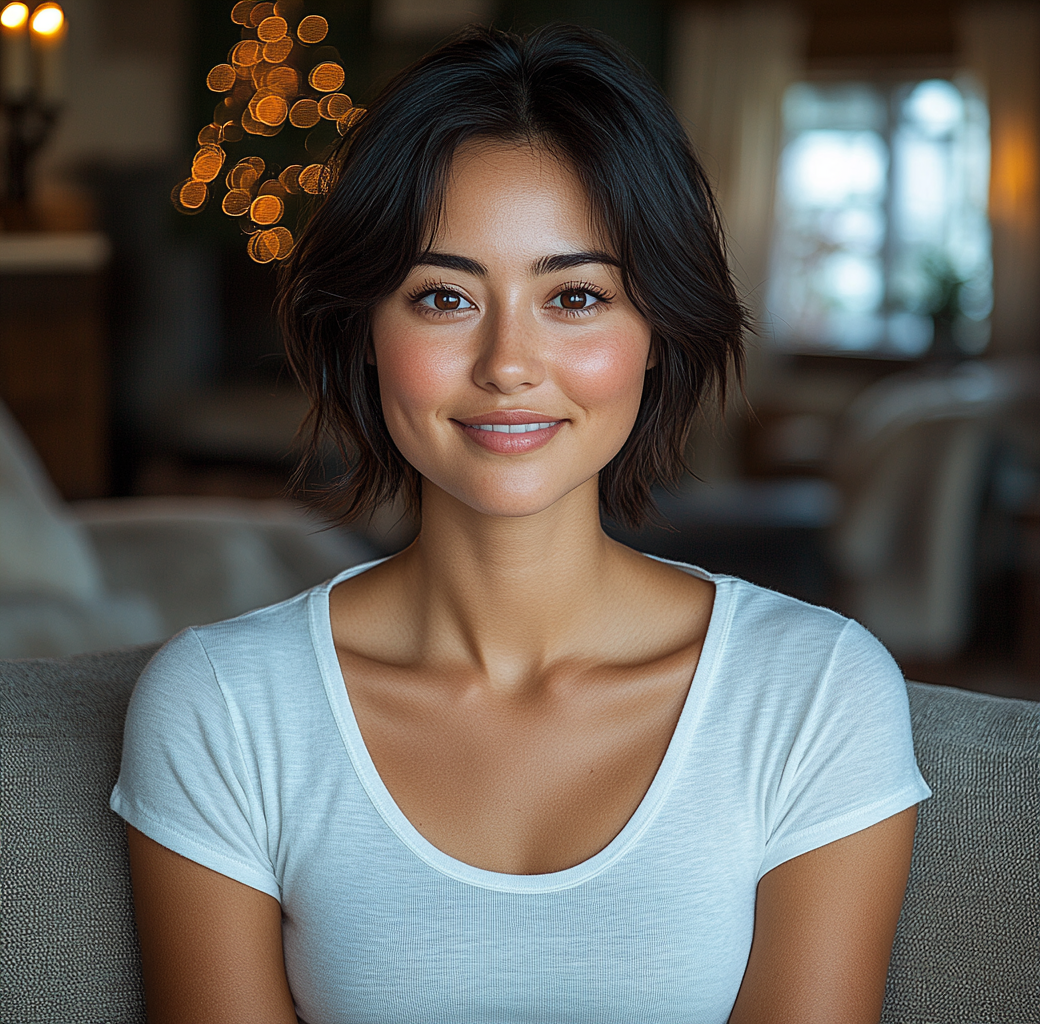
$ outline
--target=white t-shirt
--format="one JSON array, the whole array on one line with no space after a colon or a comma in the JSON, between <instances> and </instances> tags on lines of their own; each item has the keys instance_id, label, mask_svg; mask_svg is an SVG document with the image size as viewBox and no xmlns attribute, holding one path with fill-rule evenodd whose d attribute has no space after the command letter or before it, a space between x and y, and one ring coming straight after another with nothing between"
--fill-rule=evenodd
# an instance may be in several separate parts
<instances>
[{"instance_id":1,"label":"white t-shirt","mask_svg":"<svg viewBox=\"0 0 1040 1024\"><path fill-rule=\"evenodd\" d=\"M930 795L914 761L904 679L891 657L863 627L839 615L735 579L682 567L716 584L710 627L683 711L657 775L632 818L607 848L575 867L543 875L509 875L472 867L437 850L408 822L382 783L354 719L330 632L329 593L333 585L370 566L359 566L286 602L176 635L151 661L133 692L126 724L122 768L110 805L134 827L175 852L280 900L286 969L299 1016L309 1024L557 1024L725 1023L747 966L758 880L776 865L891 816Z\"/></svg>"}]
</instances>

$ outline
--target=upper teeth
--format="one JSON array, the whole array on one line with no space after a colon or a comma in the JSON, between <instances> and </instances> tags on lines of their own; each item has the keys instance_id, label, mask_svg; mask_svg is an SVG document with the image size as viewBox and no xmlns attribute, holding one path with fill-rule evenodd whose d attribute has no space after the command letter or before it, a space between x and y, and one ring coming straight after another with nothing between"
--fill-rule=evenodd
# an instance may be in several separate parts
<instances>
[{"instance_id":1,"label":"upper teeth","mask_svg":"<svg viewBox=\"0 0 1040 1024\"><path fill-rule=\"evenodd\" d=\"M548 428L554 426L558 421L552 421L548 422L515 424L474 424L475 428L485 431L489 431L507 433L518 433L529 432Z\"/></svg>"}]
</instances>

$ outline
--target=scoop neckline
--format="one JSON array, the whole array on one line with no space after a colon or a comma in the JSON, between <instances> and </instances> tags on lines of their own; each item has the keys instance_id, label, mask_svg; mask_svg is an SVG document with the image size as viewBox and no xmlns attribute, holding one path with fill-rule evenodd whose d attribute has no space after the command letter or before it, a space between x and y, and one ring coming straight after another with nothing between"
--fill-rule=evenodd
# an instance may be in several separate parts
<instances>
[{"instance_id":1,"label":"scoop neckline","mask_svg":"<svg viewBox=\"0 0 1040 1024\"><path fill-rule=\"evenodd\" d=\"M387 560L380 559L349 568L311 591L309 605L311 637L329 704L354 771L375 810L401 843L420 860L438 872L470 886L499 891L519 893L545 893L571 888L586 882L614 864L630 850L656 817L675 779L704 702L732 616L729 585L735 578L715 575L697 567L647 555L715 584L715 592L711 613L701 652L678 720L661 763L639 805L618 834L602 850L582 862L560 871L530 875L502 873L480 868L446 854L422 835L402 812L377 771L363 739L350 700L346 682L337 658L331 624L330 593L336 585Z\"/></svg>"}]
</instances>

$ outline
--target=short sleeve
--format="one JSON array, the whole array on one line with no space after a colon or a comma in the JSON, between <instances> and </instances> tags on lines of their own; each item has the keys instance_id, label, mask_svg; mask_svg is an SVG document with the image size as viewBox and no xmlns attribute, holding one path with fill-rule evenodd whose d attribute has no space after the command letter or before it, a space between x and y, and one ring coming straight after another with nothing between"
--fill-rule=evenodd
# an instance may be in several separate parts
<instances>
[{"instance_id":1,"label":"short sleeve","mask_svg":"<svg viewBox=\"0 0 1040 1024\"><path fill-rule=\"evenodd\" d=\"M913 748L906 683L891 655L865 628L850 620L837 639L828 665L802 711L767 816L767 840L759 878L780 863L871 826L929 797L931 792L918 770Z\"/></svg>"},{"instance_id":2,"label":"short sleeve","mask_svg":"<svg viewBox=\"0 0 1040 1024\"><path fill-rule=\"evenodd\" d=\"M263 807L255 774L251 776L220 685L200 638L191 628L177 635L156 654L138 681L128 707L120 772L109 806L137 830L180 855L279 899L279 887L266 849Z\"/></svg>"}]
</instances>

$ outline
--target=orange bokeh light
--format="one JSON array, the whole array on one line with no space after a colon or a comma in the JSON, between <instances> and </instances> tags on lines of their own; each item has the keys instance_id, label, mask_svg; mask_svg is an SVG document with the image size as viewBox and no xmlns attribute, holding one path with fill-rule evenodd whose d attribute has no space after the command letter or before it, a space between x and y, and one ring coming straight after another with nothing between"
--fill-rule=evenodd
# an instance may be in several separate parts
<instances>
[{"instance_id":1,"label":"orange bokeh light","mask_svg":"<svg viewBox=\"0 0 1040 1024\"><path fill-rule=\"evenodd\" d=\"M4 27L10 29L18 29L25 25L29 15L29 11L27 5L23 3L8 3L0 12L0 23Z\"/></svg>"},{"instance_id":2,"label":"orange bokeh light","mask_svg":"<svg viewBox=\"0 0 1040 1024\"><path fill-rule=\"evenodd\" d=\"M992 129L992 146L989 209L991 219L1002 224L1016 224L1021 229L1036 222L1037 216L1036 196L1040 169L1040 147L1035 131L1023 117L994 118Z\"/></svg>"},{"instance_id":3,"label":"orange bokeh light","mask_svg":"<svg viewBox=\"0 0 1040 1024\"><path fill-rule=\"evenodd\" d=\"M53 36L60 32L64 24L64 13L61 7L55 3L45 3L37 7L33 13L30 25L31 30L38 35L48 37Z\"/></svg>"}]
</instances>

